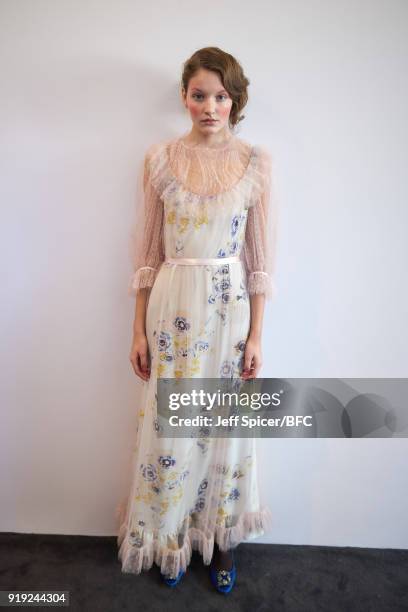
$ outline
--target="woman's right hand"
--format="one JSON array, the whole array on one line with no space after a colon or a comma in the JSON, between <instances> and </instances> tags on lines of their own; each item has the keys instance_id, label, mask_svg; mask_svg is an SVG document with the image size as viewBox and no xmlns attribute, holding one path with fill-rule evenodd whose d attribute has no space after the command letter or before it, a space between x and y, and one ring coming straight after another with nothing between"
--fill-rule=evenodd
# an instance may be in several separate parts
<instances>
[{"instance_id":1,"label":"woman's right hand","mask_svg":"<svg viewBox=\"0 0 408 612\"><path fill-rule=\"evenodd\" d=\"M150 376L150 363L147 336L143 333L135 333L133 339L130 356L130 360L137 376L138 376L145 381L149 380Z\"/></svg>"}]
</instances>

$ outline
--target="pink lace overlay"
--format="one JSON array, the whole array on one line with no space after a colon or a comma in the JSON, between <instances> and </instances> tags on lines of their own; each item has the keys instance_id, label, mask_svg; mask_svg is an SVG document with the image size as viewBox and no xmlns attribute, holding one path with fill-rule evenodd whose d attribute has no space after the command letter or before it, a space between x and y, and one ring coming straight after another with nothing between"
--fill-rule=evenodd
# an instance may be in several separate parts
<instances>
[{"instance_id":1,"label":"pink lace overlay","mask_svg":"<svg viewBox=\"0 0 408 612\"><path fill-rule=\"evenodd\" d=\"M166 197L178 197L191 207L198 206L205 202L211 215L217 215L217 206L235 206L238 198L242 198L247 214L245 241L239 254L245 267L247 278L247 289L249 294L263 294L267 300L272 299L276 292L274 281L278 216L277 204L272 182L272 159L267 149L258 145L253 146L240 138L232 136L227 144L219 148L187 145L184 138L172 139L149 147L144 157L142 176L139 176L135 220L131 235L131 255L133 271L129 284L129 295L136 296L138 289L153 286L158 271L165 258L164 203Z\"/></svg>"}]
</instances>

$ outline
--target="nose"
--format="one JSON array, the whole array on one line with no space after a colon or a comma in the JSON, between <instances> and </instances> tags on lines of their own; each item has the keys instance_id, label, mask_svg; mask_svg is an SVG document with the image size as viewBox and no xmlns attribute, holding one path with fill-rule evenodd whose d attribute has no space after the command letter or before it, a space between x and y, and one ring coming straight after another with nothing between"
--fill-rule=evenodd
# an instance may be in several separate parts
<instances>
[{"instance_id":1,"label":"nose","mask_svg":"<svg viewBox=\"0 0 408 612\"><path fill-rule=\"evenodd\" d=\"M211 100L209 100L208 104L207 102L205 113L210 116L211 116L214 114L215 110L215 102Z\"/></svg>"}]
</instances>

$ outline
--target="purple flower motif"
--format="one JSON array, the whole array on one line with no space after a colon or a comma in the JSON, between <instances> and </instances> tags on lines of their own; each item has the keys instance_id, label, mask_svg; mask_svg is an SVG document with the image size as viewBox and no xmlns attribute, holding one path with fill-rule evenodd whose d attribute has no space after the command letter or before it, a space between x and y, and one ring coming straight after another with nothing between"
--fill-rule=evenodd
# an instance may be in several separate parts
<instances>
[{"instance_id":1,"label":"purple flower motif","mask_svg":"<svg viewBox=\"0 0 408 612\"><path fill-rule=\"evenodd\" d=\"M202 497L200 497L197 501L195 505L195 510L196 512L200 512L204 509L205 505L205 499Z\"/></svg>"},{"instance_id":2,"label":"purple flower motif","mask_svg":"<svg viewBox=\"0 0 408 612\"><path fill-rule=\"evenodd\" d=\"M230 246L230 254L235 254L239 246L237 241L233 241Z\"/></svg>"},{"instance_id":3,"label":"purple flower motif","mask_svg":"<svg viewBox=\"0 0 408 612\"><path fill-rule=\"evenodd\" d=\"M155 467L152 463L147 465L141 464L140 469L141 469L143 478L148 481L152 481L156 479L157 477L157 472Z\"/></svg>"},{"instance_id":4,"label":"purple flower motif","mask_svg":"<svg viewBox=\"0 0 408 612\"><path fill-rule=\"evenodd\" d=\"M189 470L187 469L182 472L181 473L179 477L179 480L182 481L186 478L189 473Z\"/></svg>"},{"instance_id":5,"label":"purple flower motif","mask_svg":"<svg viewBox=\"0 0 408 612\"><path fill-rule=\"evenodd\" d=\"M198 495L200 495L206 488L207 490L208 485L208 481L205 477L200 484L199 487L198 491Z\"/></svg>"},{"instance_id":6,"label":"purple flower motif","mask_svg":"<svg viewBox=\"0 0 408 612\"><path fill-rule=\"evenodd\" d=\"M225 257L226 255L226 251L223 249L219 249L218 254L217 252L217 257Z\"/></svg>"},{"instance_id":7,"label":"purple flower motif","mask_svg":"<svg viewBox=\"0 0 408 612\"><path fill-rule=\"evenodd\" d=\"M241 340L236 344L234 348L239 352L240 352L244 351L246 346L246 342L245 340Z\"/></svg>"},{"instance_id":8,"label":"purple flower motif","mask_svg":"<svg viewBox=\"0 0 408 612\"><path fill-rule=\"evenodd\" d=\"M175 320L174 321L174 325L178 331L186 331L191 328L190 327L190 323L188 323L187 319L184 317L177 316Z\"/></svg>"},{"instance_id":9,"label":"purple flower motif","mask_svg":"<svg viewBox=\"0 0 408 612\"><path fill-rule=\"evenodd\" d=\"M223 293L221 297L223 303L228 303L230 300L230 294L228 293Z\"/></svg>"},{"instance_id":10,"label":"purple flower motif","mask_svg":"<svg viewBox=\"0 0 408 612\"><path fill-rule=\"evenodd\" d=\"M160 456L158 461L161 466L167 469L171 467L175 464L176 460L172 457L169 455L165 456Z\"/></svg>"}]
</instances>

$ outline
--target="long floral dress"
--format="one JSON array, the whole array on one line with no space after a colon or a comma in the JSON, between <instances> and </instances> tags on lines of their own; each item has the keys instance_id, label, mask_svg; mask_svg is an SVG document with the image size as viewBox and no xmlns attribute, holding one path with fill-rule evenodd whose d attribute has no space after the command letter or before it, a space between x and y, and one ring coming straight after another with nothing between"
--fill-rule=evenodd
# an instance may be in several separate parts
<instances>
[{"instance_id":1,"label":"long floral dress","mask_svg":"<svg viewBox=\"0 0 408 612\"><path fill-rule=\"evenodd\" d=\"M157 378L239 378L242 372L245 347L250 327L250 295L262 292L269 301L274 295L273 277L277 218L271 186L271 156L264 146L252 145L237 136L232 136L221 148L187 144L183 136L149 146L143 165L143 197L137 202L138 212L132 235L132 255L134 268L129 285L129 295L135 296L139 288L150 287L146 313L146 326L151 368L150 380L141 382L142 388L137 400L137 429L130 491L117 507L119 557L123 572L138 574L156 563L164 574L174 578L189 565L193 548L200 552L206 565L210 564L215 541L223 551L267 532L271 523L271 509L260 504L257 475L255 438L211 438L204 435L197 438L163 438L158 436L157 401Z\"/></svg>"}]
</instances>

